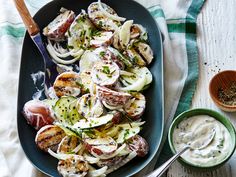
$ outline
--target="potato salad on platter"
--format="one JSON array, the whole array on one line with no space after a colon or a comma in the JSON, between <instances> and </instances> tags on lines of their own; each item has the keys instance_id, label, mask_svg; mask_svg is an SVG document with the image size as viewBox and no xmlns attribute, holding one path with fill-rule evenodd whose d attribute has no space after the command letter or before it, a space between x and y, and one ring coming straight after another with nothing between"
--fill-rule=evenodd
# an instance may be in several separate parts
<instances>
[{"instance_id":1,"label":"potato salad on platter","mask_svg":"<svg viewBox=\"0 0 236 177\"><path fill-rule=\"evenodd\" d=\"M64 176L93 177L103 177L123 166L136 157L143 157L148 154L149 148L147 141L140 134L142 127L145 123L145 117L142 116L147 106L145 95L142 93L152 84L152 75L148 68L154 57L153 52L148 42L148 34L144 26L140 24L136 24L134 20L125 18L118 15L116 11L111 7L99 0L90 4L87 9L83 10L78 14L68 9L62 7L57 17L43 29L43 34L46 39L46 47L49 54L58 67L58 75L49 91L48 99L33 99L25 103L22 111L27 123L34 127L37 132L35 142L38 148L43 151L58 159L58 164L57 169L60 175Z\"/></svg>"}]
</instances>

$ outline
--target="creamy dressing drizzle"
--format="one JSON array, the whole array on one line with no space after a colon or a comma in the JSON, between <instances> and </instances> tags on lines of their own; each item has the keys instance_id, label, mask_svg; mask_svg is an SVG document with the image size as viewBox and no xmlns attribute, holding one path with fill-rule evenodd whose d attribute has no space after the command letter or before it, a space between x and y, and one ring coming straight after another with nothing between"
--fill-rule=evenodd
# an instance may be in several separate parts
<instances>
[{"instance_id":1,"label":"creamy dressing drizzle","mask_svg":"<svg viewBox=\"0 0 236 177\"><path fill-rule=\"evenodd\" d=\"M42 97L44 89L43 87L44 81L43 83L44 79L44 73L43 71L39 71L35 73L33 73L32 72L31 77L32 79L34 84L37 91L33 94L32 99L34 99L38 100Z\"/></svg>"},{"instance_id":2,"label":"creamy dressing drizzle","mask_svg":"<svg viewBox=\"0 0 236 177\"><path fill-rule=\"evenodd\" d=\"M225 126L221 123L215 119L209 116L205 115L198 115L200 116L195 116L185 119L180 124L175 127L173 134L173 142L176 152L182 150L186 145L201 141L202 142L207 141L211 137L210 135L213 129L215 130L215 135L212 141L205 147L201 149L191 149L182 154L181 157L187 161L193 164L203 166L210 166L218 163L222 161L228 155L232 148L232 141L229 132Z\"/></svg>"}]
</instances>

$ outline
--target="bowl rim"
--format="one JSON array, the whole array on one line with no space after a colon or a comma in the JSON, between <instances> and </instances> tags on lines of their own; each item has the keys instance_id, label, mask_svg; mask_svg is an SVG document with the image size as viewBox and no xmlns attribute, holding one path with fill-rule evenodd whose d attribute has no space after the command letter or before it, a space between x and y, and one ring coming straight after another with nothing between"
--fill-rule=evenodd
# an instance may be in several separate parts
<instances>
[{"instance_id":1,"label":"bowl rim","mask_svg":"<svg viewBox=\"0 0 236 177\"><path fill-rule=\"evenodd\" d=\"M212 168L219 166L223 164L227 161L229 160L229 159L233 154L235 150L236 146L236 132L234 127L230 120L223 115L218 112L211 109L203 108L194 108L196 109L191 109L183 112L177 116L171 124L168 133L168 142L171 150L173 154L176 154L177 151L175 149L173 143L173 133L175 126L185 119L187 119L193 116L200 115L208 115L214 118L220 122L226 127L230 134L232 142L232 147L233 147L227 156L221 161L215 164L207 166L201 165L197 165L185 160L181 157L179 158L180 162L182 162L187 165L192 167L201 169Z\"/></svg>"},{"instance_id":2,"label":"bowl rim","mask_svg":"<svg viewBox=\"0 0 236 177\"><path fill-rule=\"evenodd\" d=\"M234 72L236 75L236 70L224 70L214 75L210 81L209 86L209 92L212 99L216 104L217 105L220 107L222 107L228 109L235 109L236 112L236 105L229 105L225 104L221 101L219 99L216 95L212 93L212 89L213 85L212 87L213 82L217 77L221 77L222 74L229 72Z\"/></svg>"}]
</instances>

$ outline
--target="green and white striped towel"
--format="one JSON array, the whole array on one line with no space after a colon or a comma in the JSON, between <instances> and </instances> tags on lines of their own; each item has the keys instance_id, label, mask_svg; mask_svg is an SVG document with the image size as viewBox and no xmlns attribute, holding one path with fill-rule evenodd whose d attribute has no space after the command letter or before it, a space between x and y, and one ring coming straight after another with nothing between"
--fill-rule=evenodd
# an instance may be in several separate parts
<instances>
[{"instance_id":1,"label":"green and white striped towel","mask_svg":"<svg viewBox=\"0 0 236 177\"><path fill-rule=\"evenodd\" d=\"M151 163L136 176L142 176L146 173L153 170L158 159L160 164L164 160L169 157L170 153L168 145L164 143L166 138L166 132L174 116L189 108L191 104L192 97L194 93L198 76L198 55L196 39L196 18L205 0L136 0L147 8L156 20L164 37L164 63L165 85L165 131L163 139L162 147L165 146L164 150L159 152ZM0 109L1 120L0 129L0 169L2 177L22 177L39 177L44 175L34 169L30 163L26 158L20 146L17 134L16 117L17 88L21 50L25 29L12 1L0 0L0 52L1 56L0 65ZM32 15L49 0L25 0Z\"/></svg>"}]
</instances>

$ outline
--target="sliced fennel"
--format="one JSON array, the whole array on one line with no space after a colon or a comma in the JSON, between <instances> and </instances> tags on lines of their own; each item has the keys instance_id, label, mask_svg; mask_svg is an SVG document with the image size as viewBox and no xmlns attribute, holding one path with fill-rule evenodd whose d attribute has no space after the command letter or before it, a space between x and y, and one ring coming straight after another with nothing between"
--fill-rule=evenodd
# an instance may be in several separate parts
<instances>
[{"instance_id":1,"label":"sliced fennel","mask_svg":"<svg viewBox=\"0 0 236 177\"><path fill-rule=\"evenodd\" d=\"M118 135L118 137L116 141L117 141L117 143L121 144L125 142L125 140L127 140L139 133L141 129L140 127L129 127L129 128L121 130Z\"/></svg>"},{"instance_id":2,"label":"sliced fennel","mask_svg":"<svg viewBox=\"0 0 236 177\"><path fill-rule=\"evenodd\" d=\"M85 120L87 119L82 119L73 125L74 128L79 128L83 129L97 127L105 124L111 121L114 116L113 114L106 114L106 115L96 118L92 118Z\"/></svg>"},{"instance_id":3,"label":"sliced fennel","mask_svg":"<svg viewBox=\"0 0 236 177\"><path fill-rule=\"evenodd\" d=\"M130 69L130 71L129 72L125 71L119 73L121 74L120 80L125 87L120 87L120 90L123 91L139 91L143 90L144 87L148 85L152 82L152 75L150 71L145 67L140 68L136 67L137 68Z\"/></svg>"},{"instance_id":4,"label":"sliced fennel","mask_svg":"<svg viewBox=\"0 0 236 177\"><path fill-rule=\"evenodd\" d=\"M70 64L71 64L77 61L83 53L84 51L85 50L81 49L76 53L77 55L76 57L70 60L65 60L58 57L55 53L55 49L51 46L48 44L46 47L48 52L49 52L50 55L53 59L54 60L58 63L67 65Z\"/></svg>"},{"instance_id":5,"label":"sliced fennel","mask_svg":"<svg viewBox=\"0 0 236 177\"><path fill-rule=\"evenodd\" d=\"M91 70L91 69L96 62L100 60L100 59L94 52L87 50L86 50L83 55L82 55L79 63L80 69L81 72L85 70Z\"/></svg>"},{"instance_id":6,"label":"sliced fennel","mask_svg":"<svg viewBox=\"0 0 236 177\"><path fill-rule=\"evenodd\" d=\"M89 166L89 170L87 176L88 177L105 177L106 175L105 174L108 168L109 167L105 166L99 169L96 169L90 165Z\"/></svg>"},{"instance_id":7,"label":"sliced fennel","mask_svg":"<svg viewBox=\"0 0 236 177\"><path fill-rule=\"evenodd\" d=\"M121 29L119 33L119 37L120 43L123 49L124 48L128 45L128 44L130 40L130 29L133 23L133 20L129 20L125 22L121 27Z\"/></svg>"}]
</instances>

